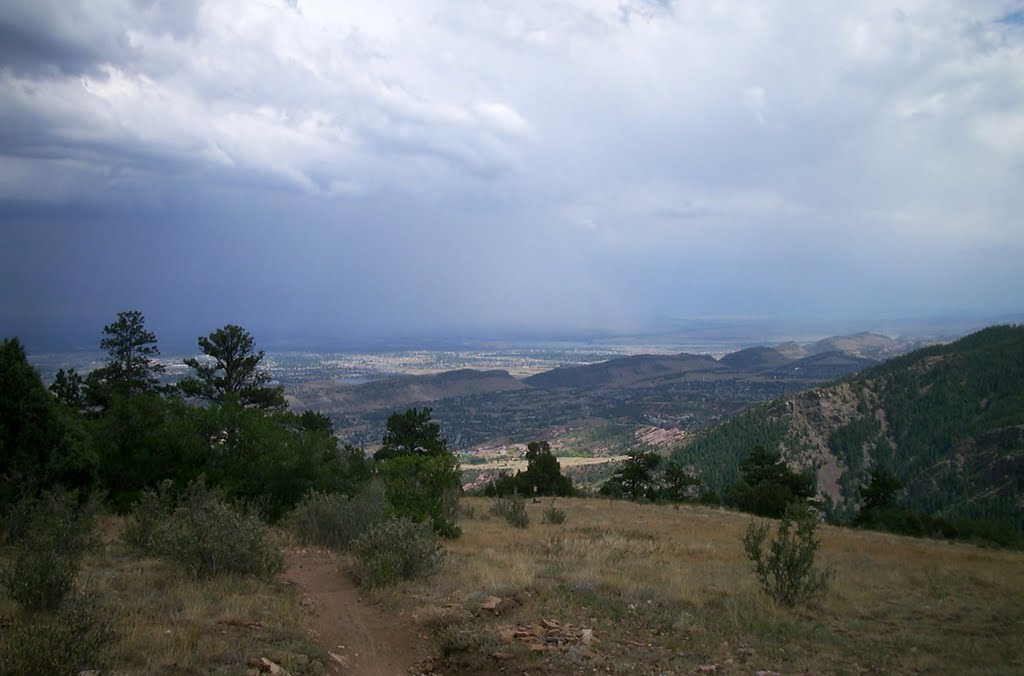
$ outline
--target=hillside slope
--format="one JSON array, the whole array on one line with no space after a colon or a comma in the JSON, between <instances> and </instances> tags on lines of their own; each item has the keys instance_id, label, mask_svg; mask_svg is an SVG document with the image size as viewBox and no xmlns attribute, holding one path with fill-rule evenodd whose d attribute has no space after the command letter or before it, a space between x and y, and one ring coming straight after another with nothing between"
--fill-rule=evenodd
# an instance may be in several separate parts
<instances>
[{"instance_id":1,"label":"hillside slope","mask_svg":"<svg viewBox=\"0 0 1024 676\"><path fill-rule=\"evenodd\" d=\"M779 448L792 466L816 473L819 491L830 498L841 514L855 511L858 498L857 486L865 481L869 470L877 465L890 471L905 485L903 498L907 506L943 516L991 519L1024 530L1024 326L999 326L986 329L947 345L924 348L878 365L835 383L773 400L720 425L686 447L674 451L677 458L700 469L708 485L718 490L737 478L737 463L756 444Z\"/></svg>"}]
</instances>

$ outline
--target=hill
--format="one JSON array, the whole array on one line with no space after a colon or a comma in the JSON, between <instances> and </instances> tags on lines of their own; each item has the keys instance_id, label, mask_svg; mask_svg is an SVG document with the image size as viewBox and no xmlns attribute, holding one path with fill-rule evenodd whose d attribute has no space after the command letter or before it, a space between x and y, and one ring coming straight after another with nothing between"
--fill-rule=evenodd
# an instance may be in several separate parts
<instances>
[{"instance_id":1,"label":"hill","mask_svg":"<svg viewBox=\"0 0 1024 676\"><path fill-rule=\"evenodd\" d=\"M925 346L925 342L915 339L891 338L883 335L866 332L861 332L854 335L829 337L804 346L809 355L833 352L841 352L855 356L879 360L886 359Z\"/></svg>"},{"instance_id":2,"label":"hill","mask_svg":"<svg viewBox=\"0 0 1024 676\"><path fill-rule=\"evenodd\" d=\"M721 357L719 362L737 370L746 371L757 371L778 368L790 363L793 359L784 355L775 349L768 347L759 346L744 349Z\"/></svg>"},{"instance_id":3,"label":"hill","mask_svg":"<svg viewBox=\"0 0 1024 676\"><path fill-rule=\"evenodd\" d=\"M770 401L716 427L692 443L673 452L678 459L701 470L707 484L718 490L737 478L737 463L756 444L779 448L791 466L816 473L819 491L833 502L838 515L856 510L859 486L873 466L889 470L905 485L902 498L908 507L948 517L985 518L1024 531L1024 512L1021 501L1024 489L1024 326L1001 326L986 329L947 345L929 347L892 359L834 383Z\"/></svg>"},{"instance_id":4,"label":"hill","mask_svg":"<svg viewBox=\"0 0 1024 676\"><path fill-rule=\"evenodd\" d=\"M352 386L341 386L331 381L319 381L296 386L289 392L290 406L301 409L343 410L350 413L364 412L382 409L396 409L450 398L487 393L506 392L520 390L528 387L504 370L481 371L470 369L461 369L437 374L395 377Z\"/></svg>"},{"instance_id":5,"label":"hill","mask_svg":"<svg viewBox=\"0 0 1024 676\"><path fill-rule=\"evenodd\" d=\"M581 366L561 367L529 377L524 380L530 386L548 389L565 388L625 387L659 378L684 376L688 374L713 372L724 367L711 356L682 353L675 355L638 355L613 359L603 362Z\"/></svg>"}]
</instances>

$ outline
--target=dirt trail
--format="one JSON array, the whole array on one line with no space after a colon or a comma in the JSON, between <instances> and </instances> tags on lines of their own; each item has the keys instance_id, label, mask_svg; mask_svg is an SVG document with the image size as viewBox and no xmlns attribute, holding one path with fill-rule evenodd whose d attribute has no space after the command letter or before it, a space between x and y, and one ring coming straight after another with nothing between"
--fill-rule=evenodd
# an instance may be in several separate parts
<instances>
[{"instance_id":1,"label":"dirt trail","mask_svg":"<svg viewBox=\"0 0 1024 676\"><path fill-rule=\"evenodd\" d=\"M314 549L299 549L286 552L286 569L281 578L298 586L300 602L309 613L311 628L325 649L331 654L326 667L328 675L395 676L408 674L411 668L429 657L430 647L426 640L419 638L420 632L411 618L388 613L363 601L357 588L348 576L339 572L335 555Z\"/></svg>"}]
</instances>

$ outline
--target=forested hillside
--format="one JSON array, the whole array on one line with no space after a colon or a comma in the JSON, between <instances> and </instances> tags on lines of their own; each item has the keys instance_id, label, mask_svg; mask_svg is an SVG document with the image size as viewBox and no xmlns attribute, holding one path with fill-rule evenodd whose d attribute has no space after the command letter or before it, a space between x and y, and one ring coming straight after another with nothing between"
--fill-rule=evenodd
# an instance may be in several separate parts
<instances>
[{"instance_id":1,"label":"forested hillside","mask_svg":"<svg viewBox=\"0 0 1024 676\"><path fill-rule=\"evenodd\" d=\"M872 467L887 470L903 484L901 500L906 507L951 518L974 518L996 521L1024 532L1024 335L1024 326L994 326L947 345L925 348L891 360L834 383L768 402L720 425L673 454L676 459L699 469L706 484L717 491L736 479L738 463L757 444L780 449L791 466L816 474L818 488L839 517L855 512L859 498L858 487L865 483Z\"/></svg>"}]
</instances>

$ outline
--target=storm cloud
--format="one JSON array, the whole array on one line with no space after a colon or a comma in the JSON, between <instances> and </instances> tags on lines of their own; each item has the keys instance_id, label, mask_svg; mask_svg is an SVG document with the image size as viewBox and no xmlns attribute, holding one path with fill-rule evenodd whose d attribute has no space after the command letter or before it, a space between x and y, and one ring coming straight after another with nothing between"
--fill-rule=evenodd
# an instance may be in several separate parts
<instances>
[{"instance_id":1,"label":"storm cloud","mask_svg":"<svg viewBox=\"0 0 1024 676\"><path fill-rule=\"evenodd\" d=\"M1024 269L1024 11L1018 3L998 2L658 2L647 0L524 2L392 2L95 0L15 2L0 8L0 312L5 328L105 322L121 309L140 308L154 324L194 335L231 321L281 335L380 335L472 330L630 330L678 315L881 316L1020 311Z\"/></svg>"}]
</instances>

